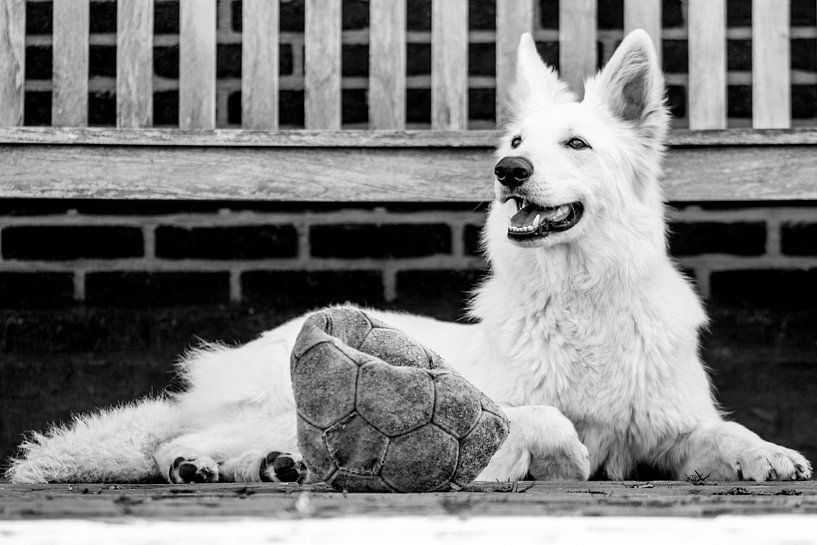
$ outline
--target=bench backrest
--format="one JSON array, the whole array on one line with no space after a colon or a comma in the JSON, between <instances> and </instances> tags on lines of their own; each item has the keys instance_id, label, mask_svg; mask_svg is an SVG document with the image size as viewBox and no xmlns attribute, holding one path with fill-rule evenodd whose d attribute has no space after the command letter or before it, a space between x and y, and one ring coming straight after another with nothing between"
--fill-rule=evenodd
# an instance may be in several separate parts
<instances>
[{"instance_id":1,"label":"bench backrest","mask_svg":"<svg viewBox=\"0 0 817 545\"><path fill-rule=\"evenodd\" d=\"M278 130L278 76L279 3L267 0L242 1L242 130L216 129L216 0L180 0L179 59L179 130L151 129L153 78L153 0L120 0L117 5L116 129L88 129L89 1L53 0L52 128L22 128L25 84L25 0L0 0L0 183L0 197L70 197L297 200L306 201L479 201L488 196L494 130L468 130L468 0L431 0L431 130L406 130L406 44L411 38L406 25L406 0L370 0L368 103L369 130L341 131L341 0L305 0L304 53L304 130ZM727 129L726 1L722 0L688 0L687 33L689 62L688 91L689 131L673 131L667 167L667 198L675 200L817 199L816 129L791 127L790 0L752 0L752 129ZM597 0L560 1L557 30L537 29L537 40L559 40L559 73L574 87L597 68ZM520 33L532 30L541 5L533 0L496 0L496 123L505 119L504 96L513 77L515 50ZM661 50L661 0L624 0L624 31L644 27ZM225 160L240 153L242 161Z\"/></svg>"}]
</instances>

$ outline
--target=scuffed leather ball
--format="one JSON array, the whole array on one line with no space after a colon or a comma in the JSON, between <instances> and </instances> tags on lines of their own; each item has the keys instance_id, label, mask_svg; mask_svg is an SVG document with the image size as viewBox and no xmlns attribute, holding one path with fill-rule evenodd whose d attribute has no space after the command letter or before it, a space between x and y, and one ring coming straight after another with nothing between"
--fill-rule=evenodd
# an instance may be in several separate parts
<instances>
[{"instance_id":1,"label":"scuffed leather ball","mask_svg":"<svg viewBox=\"0 0 817 545\"><path fill-rule=\"evenodd\" d=\"M447 368L439 356L408 337L402 332L374 319L359 309L342 307L318 311L307 319L296 341L291 358L291 373L298 418L298 443L306 464L312 475L341 491L413 492L436 491L461 487L473 480L503 443L509 431L508 420L495 403L452 369Z\"/></svg>"}]
</instances>

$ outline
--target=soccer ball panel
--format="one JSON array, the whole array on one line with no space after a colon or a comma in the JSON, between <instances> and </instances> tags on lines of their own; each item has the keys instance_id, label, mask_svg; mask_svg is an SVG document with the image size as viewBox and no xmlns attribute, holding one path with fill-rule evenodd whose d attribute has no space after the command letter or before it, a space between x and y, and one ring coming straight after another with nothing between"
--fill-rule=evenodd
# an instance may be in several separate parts
<instances>
[{"instance_id":1,"label":"soccer ball panel","mask_svg":"<svg viewBox=\"0 0 817 545\"><path fill-rule=\"evenodd\" d=\"M394 492L395 490L386 484L380 476L374 476L358 475L342 469L336 472L326 483L338 490L344 491L367 492Z\"/></svg>"},{"instance_id":2,"label":"soccer ball panel","mask_svg":"<svg viewBox=\"0 0 817 545\"><path fill-rule=\"evenodd\" d=\"M425 370L414 367L395 367L380 361L374 361L361 366L359 373L356 409L365 419L386 435L390 437L404 433L430 422L434 404L434 388L432 380Z\"/></svg>"},{"instance_id":3,"label":"soccer ball panel","mask_svg":"<svg viewBox=\"0 0 817 545\"><path fill-rule=\"evenodd\" d=\"M324 430L309 423L299 416L297 425L298 441L299 448L301 452L309 470L313 473L321 480L325 480L335 472L337 468L327 448L323 438Z\"/></svg>"},{"instance_id":4,"label":"soccer ball panel","mask_svg":"<svg viewBox=\"0 0 817 545\"><path fill-rule=\"evenodd\" d=\"M429 356L423 347L409 338L403 333L393 329L373 328L358 349L382 360L393 366L402 367L411 367L430 368Z\"/></svg>"},{"instance_id":5,"label":"soccer ball panel","mask_svg":"<svg viewBox=\"0 0 817 545\"><path fill-rule=\"evenodd\" d=\"M358 370L357 365L331 343L325 342L314 346L301 357L294 360L291 373L299 414L314 425L323 428L328 427L353 411L355 403L355 392Z\"/></svg>"},{"instance_id":6,"label":"soccer ball panel","mask_svg":"<svg viewBox=\"0 0 817 545\"><path fill-rule=\"evenodd\" d=\"M459 442L459 460L455 475L451 480L462 487L472 481L486 466L497 449L504 441L508 432L507 421L489 412L482 412L479 421L472 431Z\"/></svg>"},{"instance_id":7,"label":"soccer ball panel","mask_svg":"<svg viewBox=\"0 0 817 545\"><path fill-rule=\"evenodd\" d=\"M436 395L433 422L459 439L465 436L477 422L482 411L482 405L477 393L465 379L453 373L438 375L434 380Z\"/></svg>"},{"instance_id":8,"label":"soccer ball panel","mask_svg":"<svg viewBox=\"0 0 817 545\"><path fill-rule=\"evenodd\" d=\"M353 414L325 430L324 435L325 443L334 462L339 468L360 475L375 475L379 472L384 459L389 442L390 440L369 424L359 414Z\"/></svg>"},{"instance_id":9,"label":"soccer ball panel","mask_svg":"<svg viewBox=\"0 0 817 545\"><path fill-rule=\"evenodd\" d=\"M429 424L421 428L391 440L386 455L381 473L385 482L400 492L416 492L436 490L447 486L457 466L458 444L455 438L433 424Z\"/></svg>"}]
</instances>

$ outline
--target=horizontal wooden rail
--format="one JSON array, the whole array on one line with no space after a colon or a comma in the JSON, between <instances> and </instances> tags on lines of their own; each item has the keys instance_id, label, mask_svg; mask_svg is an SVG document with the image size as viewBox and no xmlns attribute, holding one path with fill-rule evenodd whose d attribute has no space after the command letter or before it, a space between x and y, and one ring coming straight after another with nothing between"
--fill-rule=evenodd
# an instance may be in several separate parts
<instances>
[{"instance_id":1,"label":"horizontal wooden rail","mask_svg":"<svg viewBox=\"0 0 817 545\"><path fill-rule=\"evenodd\" d=\"M426 131L352 131L330 132L283 131L207 131L18 128L0 130L0 198L75 198L379 202L473 202L490 200L494 145L497 134L493 131L442 132ZM683 201L817 200L817 129L799 130L678 131L671 134L663 184L667 200Z\"/></svg>"}]
</instances>

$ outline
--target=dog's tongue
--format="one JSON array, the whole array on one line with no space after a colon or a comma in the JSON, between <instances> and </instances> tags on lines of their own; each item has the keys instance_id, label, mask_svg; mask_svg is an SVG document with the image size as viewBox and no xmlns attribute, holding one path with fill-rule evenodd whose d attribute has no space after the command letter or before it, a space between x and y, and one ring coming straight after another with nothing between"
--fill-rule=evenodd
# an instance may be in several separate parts
<instances>
[{"instance_id":1,"label":"dog's tongue","mask_svg":"<svg viewBox=\"0 0 817 545\"><path fill-rule=\"evenodd\" d=\"M524 227L531 227L537 228L539 224L547 220L548 222L559 221L567 217L570 211L570 205L564 205L557 207L547 208L531 203L523 207L514 215L510 219L511 226L519 228ZM539 216L539 222L535 221L537 216Z\"/></svg>"}]
</instances>

